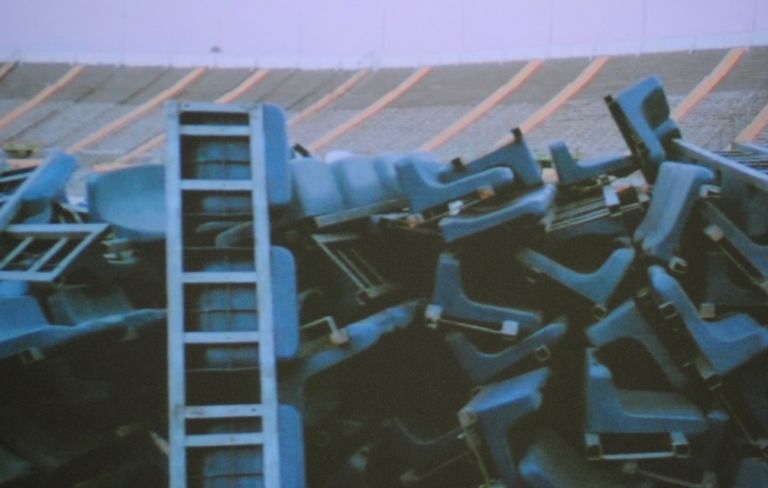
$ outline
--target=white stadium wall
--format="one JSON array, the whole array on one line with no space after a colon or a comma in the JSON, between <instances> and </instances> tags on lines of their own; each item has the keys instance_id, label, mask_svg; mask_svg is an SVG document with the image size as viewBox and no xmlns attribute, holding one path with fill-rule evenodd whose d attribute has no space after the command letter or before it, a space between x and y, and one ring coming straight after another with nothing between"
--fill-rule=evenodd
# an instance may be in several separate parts
<instances>
[{"instance_id":1,"label":"white stadium wall","mask_svg":"<svg viewBox=\"0 0 768 488\"><path fill-rule=\"evenodd\" d=\"M399 66L495 61L541 57L560 57L681 50L768 44L768 1L760 0L129 0L0 0L4 20L0 33L0 60L45 61L134 64L293 67L320 67Z\"/></svg>"}]
</instances>

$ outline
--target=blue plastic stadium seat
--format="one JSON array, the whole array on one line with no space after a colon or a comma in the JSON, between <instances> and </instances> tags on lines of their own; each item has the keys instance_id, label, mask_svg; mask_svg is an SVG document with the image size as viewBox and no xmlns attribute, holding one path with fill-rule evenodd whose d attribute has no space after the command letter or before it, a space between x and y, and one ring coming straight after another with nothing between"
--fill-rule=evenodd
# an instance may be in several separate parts
<instances>
[{"instance_id":1,"label":"blue plastic stadium seat","mask_svg":"<svg viewBox=\"0 0 768 488\"><path fill-rule=\"evenodd\" d=\"M294 159L289 163L293 188L293 194L290 206L290 216L294 219L299 219L326 216L332 217L329 222L340 223L402 208L405 204L392 178L392 161L388 159L380 160L358 157L350 157L330 163L311 158ZM327 225L317 221L315 225L322 226Z\"/></svg>"},{"instance_id":2,"label":"blue plastic stadium seat","mask_svg":"<svg viewBox=\"0 0 768 488\"><path fill-rule=\"evenodd\" d=\"M405 328L413 323L419 306L417 302L411 301L385 309L344 327L344 332L348 339L344 347L339 347L324 349L299 361L295 367L291 382L296 383L303 383L312 377L341 364L375 346L383 337Z\"/></svg>"},{"instance_id":3,"label":"blue plastic stadium seat","mask_svg":"<svg viewBox=\"0 0 768 488\"><path fill-rule=\"evenodd\" d=\"M191 163L189 167L190 173L186 177L196 179L216 179L220 180L243 179L248 179L252 178L250 148L247 140L236 141L228 140L219 140L210 138L191 139L188 149L190 153L188 157Z\"/></svg>"},{"instance_id":4,"label":"blue plastic stadium seat","mask_svg":"<svg viewBox=\"0 0 768 488\"><path fill-rule=\"evenodd\" d=\"M129 312L133 308L123 289L115 286L100 285L94 286L63 287L55 291L48 296L47 300L51 316L54 322L58 324L76 324L100 318L105 316Z\"/></svg>"},{"instance_id":5,"label":"blue plastic stadium seat","mask_svg":"<svg viewBox=\"0 0 768 488\"><path fill-rule=\"evenodd\" d=\"M342 195L338 188L332 167L328 164L320 160L312 158L293 159L289 163L293 188L293 196L290 209L294 218L302 218L341 212L344 208L344 203Z\"/></svg>"},{"instance_id":6,"label":"blue plastic stadium seat","mask_svg":"<svg viewBox=\"0 0 768 488\"><path fill-rule=\"evenodd\" d=\"M720 207L727 216L751 238L765 238L768 234L768 215L762 210L768 207L768 193L748 183L744 180L729 172L721 172L721 202Z\"/></svg>"},{"instance_id":7,"label":"blue plastic stadium seat","mask_svg":"<svg viewBox=\"0 0 768 488\"><path fill-rule=\"evenodd\" d=\"M150 328L158 328L164 324L165 312L157 310L134 310L127 313L108 316L71 326L51 325L34 298L27 296L0 298L0 361L19 355L24 363L42 359L48 350L64 348L83 341L113 338L117 342L130 335L141 334L141 329Z\"/></svg>"},{"instance_id":8,"label":"blue plastic stadium seat","mask_svg":"<svg viewBox=\"0 0 768 488\"><path fill-rule=\"evenodd\" d=\"M492 168L484 171L456 177L454 168L424 155L418 154L412 154L401 159L396 165L399 181L405 195L409 202L411 212L416 213L449 203L485 189L491 189L495 190L512 184L514 177L512 171L507 168Z\"/></svg>"},{"instance_id":9,"label":"blue plastic stadium seat","mask_svg":"<svg viewBox=\"0 0 768 488\"><path fill-rule=\"evenodd\" d=\"M744 411L740 414L748 416L751 420L750 424L754 425L753 430L758 431L754 437L759 437L768 432L768 378L765 373L766 364L766 360L759 360L745 368L741 369L737 375L733 375L730 379L735 394L739 399Z\"/></svg>"},{"instance_id":10,"label":"blue plastic stadium seat","mask_svg":"<svg viewBox=\"0 0 768 488\"><path fill-rule=\"evenodd\" d=\"M449 253L442 253L438 261L435 282L431 306L439 307L441 318L451 319L472 324L486 324L502 328L506 323L514 325L524 336L538 329L541 324L540 313L506 307L474 302L465 294L462 284L460 263L456 256Z\"/></svg>"},{"instance_id":11,"label":"blue plastic stadium seat","mask_svg":"<svg viewBox=\"0 0 768 488\"><path fill-rule=\"evenodd\" d=\"M0 298L13 297L25 295L29 292L29 283L25 281L9 280L0 280Z\"/></svg>"},{"instance_id":12,"label":"blue plastic stadium seat","mask_svg":"<svg viewBox=\"0 0 768 488\"><path fill-rule=\"evenodd\" d=\"M197 453L191 453L189 458L190 474L196 481L195 486L210 487L236 487L263 486L262 474L266 468L261 464L264 458L260 452L262 447L243 446L212 450L199 449ZM306 470L304 464L304 447L301 415L293 406L280 404L278 408L279 450L281 487L290 488L306 488ZM205 433L211 434L217 433L250 432L254 427L245 421L241 425L230 423L210 426Z\"/></svg>"},{"instance_id":13,"label":"blue plastic stadium seat","mask_svg":"<svg viewBox=\"0 0 768 488\"><path fill-rule=\"evenodd\" d=\"M374 166L379 176L380 182L386 193L388 199L399 199L403 198L403 192L398 179L396 167L396 164L403 156L392 154L386 154L375 157Z\"/></svg>"},{"instance_id":14,"label":"blue plastic stadium seat","mask_svg":"<svg viewBox=\"0 0 768 488\"><path fill-rule=\"evenodd\" d=\"M601 156L587 159L575 160L564 141L555 141L549 147L553 164L558 176L558 184L565 186L576 185L591 181L602 175L620 175L625 174L634 169L635 163L631 157L624 155Z\"/></svg>"},{"instance_id":15,"label":"blue plastic stadium seat","mask_svg":"<svg viewBox=\"0 0 768 488\"><path fill-rule=\"evenodd\" d=\"M255 290L252 285L228 284L213 284L201 289L194 300L195 306L189 313L189 322L196 324L195 330L210 332L223 331L258 331L258 313ZM279 247L271 247L271 261L275 349L276 357L280 360L291 360L297 356L299 347L298 303L296 287L296 272L294 258L289 250ZM206 348L205 356L202 360L206 367L228 368L241 367L253 367L258 365L258 347L254 346L234 347L226 346ZM213 263L204 271L225 270L233 270L231 266Z\"/></svg>"},{"instance_id":16,"label":"blue plastic stadium seat","mask_svg":"<svg viewBox=\"0 0 768 488\"><path fill-rule=\"evenodd\" d=\"M522 250L517 255L518 260L526 266L544 274L573 292L585 298L603 310L607 310L609 302L614 295L632 265L636 252L631 248L621 248L614 251L598 269L590 273L577 272L536 251L529 249Z\"/></svg>"},{"instance_id":17,"label":"blue plastic stadium seat","mask_svg":"<svg viewBox=\"0 0 768 488\"><path fill-rule=\"evenodd\" d=\"M587 458L593 460L617 460L665 458L693 458L691 464L708 467L718 460L726 427L730 419L726 411L718 408L703 412L693 401L683 394L654 391L620 389L614 383L611 371L595 358L594 349L588 348L586 352L585 407L585 437Z\"/></svg>"},{"instance_id":18,"label":"blue plastic stadium seat","mask_svg":"<svg viewBox=\"0 0 768 488\"><path fill-rule=\"evenodd\" d=\"M327 347L297 361L290 371L281 381L281 394L285 396L291 396L290 402L303 408L304 403L303 392L305 386L312 378L333 368L346 363L353 358L375 347L385 337L397 331L408 327L413 324L420 307L418 301L410 301L383 310L344 327L343 331L348 340L342 347Z\"/></svg>"},{"instance_id":19,"label":"blue plastic stadium seat","mask_svg":"<svg viewBox=\"0 0 768 488\"><path fill-rule=\"evenodd\" d=\"M439 226L443 240L448 243L472 236L496 227L523 219L538 221L545 217L552 207L556 194L556 187L550 184L546 184L540 188L528 192L496 208L480 213L469 213L446 217L440 219Z\"/></svg>"},{"instance_id":20,"label":"blue plastic stadium seat","mask_svg":"<svg viewBox=\"0 0 768 488\"><path fill-rule=\"evenodd\" d=\"M188 174L182 175L186 178L197 179L213 179L217 180L246 179L252 178L250 145L247 139L232 141L223 141L217 138L194 138L187 142L183 151L190 153L185 156L189 159ZM246 214L252 210L252 203L246 195L230 194L200 194L198 196L200 209L206 213L237 213Z\"/></svg>"},{"instance_id":21,"label":"blue plastic stadium seat","mask_svg":"<svg viewBox=\"0 0 768 488\"><path fill-rule=\"evenodd\" d=\"M621 340L631 340L640 344L653 359L660 368L670 383L680 389L685 388L688 383L686 378L675 364L665 347L652 327L643 316L634 300L628 300L613 310L603 319L589 327L586 331L590 343L598 349Z\"/></svg>"},{"instance_id":22,"label":"blue plastic stadium seat","mask_svg":"<svg viewBox=\"0 0 768 488\"><path fill-rule=\"evenodd\" d=\"M644 219L634 233L634 240L638 243L645 254L664 263L669 263L678 251L678 246L696 200L699 196L701 185L714 183L715 175L711 170L698 166L680 163L666 162L661 165L651 201L650 206Z\"/></svg>"},{"instance_id":23,"label":"blue plastic stadium seat","mask_svg":"<svg viewBox=\"0 0 768 488\"><path fill-rule=\"evenodd\" d=\"M165 167L160 165L143 165L130 167L106 173L91 175L87 182L87 196L91 221L109 223L118 237L138 241L162 240L165 236L166 217L165 212Z\"/></svg>"},{"instance_id":24,"label":"blue plastic stadium seat","mask_svg":"<svg viewBox=\"0 0 768 488\"><path fill-rule=\"evenodd\" d=\"M184 178L199 179L248 179L253 178L251 146L247 138L225 141L218 137L203 136L187 139L182 148L183 158L189 162L185 169ZM267 192L270 206L280 207L289 203L291 199L291 185L288 158L291 150L288 145L286 124L284 112L279 106L266 103L261 105L261 117ZM204 196L204 206L208 212L215 212L217 208L225 208L230 211L245 212L250 209L250 201L237 195ZM211 123L215 125L228 123L213 119Z\"/></svg>"},{"instance_id":25,"label":"blue plastic stadium seat","mask_svg":"<svg viewBox=\"0 0 768 488\"><path fill-rule=\"evenodd\" d=\"M739 263L746 262L747 266L741 266L747 271L747 276L756 285L768 293L768 245L756 243L740 229L721 211L711 203L706 203L702 208L702 213L708 225L707 232L711 239L720 244L725 244L730 253L736 253L734 257Z\"/></svg>"},{"instance_id":26,"label":"blue plastic stadium seat","mask_svg":"<svg viewBox=\"0 0 768 488\"><path fill-rule=\"evenodd\" d=\"M292 194L291 175L288 165L288 160L291 150L288 141L287 125L284 111L281 107L268 103L263 103L263 120L264 146L266 163L267 191L270 205L280 207L290 203Z\"/></svg>"},{"instance_id":27,"label":"blue plastic stadium seat","mask_svg":"<svg viewBox=\"0 0 768 488\"><path fill-rule=\"evenodd\" d=\"M520 476L517 470L517 464L512 448L508 442L508 432L522 420L535 412L541 407L543 400L542 390L546 384L551 374L549 369L541 368L485 387L468 403L459 411L459 421L465 430L473 429L489 453L496 476L508 486L520 486Z\"/></svg>"},{"instance_id":28,"label":"blue plastic stadium seat","mask_svg":"<svg viewBox=\"0 0 768 488\"><path fill-rule=\"evenodd\" d=\"M459 332L451 332L445 338L454 356L471 383L475 385L485 384L501 374L519 365L524 361L529 361L533 364L545 363L551 356L552 350L563 338L567 331L567 319L561 318L524 338L520 342L507 347L497 352L490 353L481 351L463 334Z\"/></svg>"},{"instance_id":29,"label":"blue plastic stadium seat","mask_svg":"<svg viewBox=\"0 0 768 488\"><path fill-rule=\"evenodd\" d=\"M667 145L674 139L682 137L676 122L670 118L670 111L668 103L662 84L658 77L651 76L619 93L615 98L607 97L609 109L634 157L638 160L645 175L650 181L654 180L659 165L668 158Z\"/></svg>"},{"instance_id":30,"label":"blue plastic stadium seat","mask_svg":"<svg viewBox=\"0 0 768 488\"><path fill-rule=\"evenodd\" d=\"M531 444L518 466L519 472L526 487L535 488L650 488L650 483L632 478L628 475L623 474L620 470L587 462L578 450L570 445L556 433L547 429L537 431Z\"/></svg>"},{"instance_id":31,"label":"blue plastic stadium seat","mask_svg":"<svg viewBox=\"0 0 768 488\"><path fill-rule=\"evenodd\" d=\"M768 463L762 458L743 458L738 466L733 484L733 488L762 488L768 485Z\"/></svg>"},{"instance_id":32,"label":"blue plastic stadium seat","mask_svg":"<svg viewBox=\"0 0 768 488\"><path fill-rule=\"evenodd\" d=\"M78 166L78 160L71 155L59 152L53 155L45 161L32 181L21 196L21 207L18 217L18 221L26 223L46 223L50 221L52 214L51 204L55 201L64 199L64 193L67 182Z\"/></svg>"},{"instance_id":33,"label":"blue plastic stadium seat","mask_svg":"<svg viewBox=\"0 0 768 488\"><path fill-rule=\"evenodd\" d=\"M766 303L766 296L764 292L748 283L733 279L737 276L737 269L730 259L723 253L716 251L709 251L707 255L705 269L706 274L703 292L702 302L713 305L715 309L734 307L764 307Z\"/></svg>"},{"instance_id":34,"label":"blue plastic stadium seat","mask_svg":"<svg viewBox=\"0 0 768 488\"><path fill-rule=\"evenodd\" d=\"M331 164L338 186L343 198L345 208L349 209L383 204L387 202L391 202L393 210L405 205L399 201L403 198L392 190L392 182L382 179L389 177L385 170L387 165L394 171L393 167L382 160L360 157L352 157L339 160Z\"/></svg>"},{"instance_id":35,"label":"blue plastic stadium seat","mask_svg":"<svg viewBox=\"0 0 768 488\"><path fill-rule=\"evenodd\" d=\"M585 407L585 428L588 435L610 434L682 434L687 437L706 433L709 428L708 419L691 400L681 394L651 391L624 390L615 387L610 370L596 359L593 349L588 348L586 352ZM657 452L642 453L646 457L666 457L672 454L686 456L690 451L678 453L673 451L671 453ZM587 449L594 449L600 446L590 445L589 439ZM588 456L599 458L594 452Z\"/></svg>"},{"instance_id":36,"label":"blue plastic stadium seat","mask_svg":"<svg viewBox=\"0 0 768 488\"><path fill-rule=\"evenodd\" d=\"M0 301L0 320L2 320L2 327L0 327L0 333L5 337L13 337L25 332L48 325L49 322L35 298L30 296L22 295L3 297Z\"/></svg>"},{"instance_id":37,"label":"blue plastic stadium seat","mask_svg":"<svg viewBox=\"0 0 768 488\"><path fill-rule=\"evenodd\" d=\"M696 308L678 282L659 266L652 266L649 270L649 276L655 293L662 305L662 312L667 315L673 311L678 315L700 352L707 360L716 374L724 376L768 349L768 330L748 315L741 313L733 314L716 321L703 321Z\"/></svg>"},{"instance_id":38,"label":"blue plastic stadium seat","mask_svg":"<svg viewBox=\"0 0 768 488\"><path fill-rule=\"evenodd\" d=\"M446 173L446 178L450 181L460 178L464 175L475 174L497 167L509 168L513 172L515 179L513 186L521 188L533 188L543 184L542 171L541 165L536 159L525 141L519 129L515 129L513 141L465 165L463 170Z\"/></svg>"},{"instance_id":39,"label":"blue plastic stadium seat","mask_svg":"<svg viewBox=\"0 0 768 488\"><path fill-rule=\"evenodd\" d=\"M249 197L245 194L239 194L229 192L217 194L214 193L197 195L195 210L207 214L216 214L225 215L240 214L244 216L249 215L252 210L252 203Z\"/></svg>"},{"instance_id":40,"label":"blue plastic stadium seat","mask_svg":"<svg viewBox=\"0 0 768 488\"><path fill-rule=\"evenodd\" d=\"M299 410L293 406L280 404L278 410L278 422L280 445L280 461L281 485L287 488L306 488L306 477L303 430L302 416Z\"/></svg>"}]
</instances>

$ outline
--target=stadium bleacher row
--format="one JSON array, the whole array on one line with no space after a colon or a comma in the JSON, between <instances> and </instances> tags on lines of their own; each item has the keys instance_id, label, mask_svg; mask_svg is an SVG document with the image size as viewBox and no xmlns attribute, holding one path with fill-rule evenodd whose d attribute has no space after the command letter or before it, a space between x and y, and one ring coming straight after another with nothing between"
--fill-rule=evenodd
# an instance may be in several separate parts
<instances>
[{"instance_id":1,"label":"stadium bleacher row","mask_svg":"<svg viewBox=\"0 0 768 488\"><path fill-rule=\"evenodd\" d=\"M108 169L116 160L120 165L163 160L163 139L147 144L164 132L163 102L170 99L182 101L214 101L229 94L227 101L245 102L268 101L283 106L289 117L289 137L320 155L335 148L365 154L430 148L440 159L474 158L505 136L512 127L521 126L537 157L547 157L547 145L555 138L565 139L577 156L587 156L624 149L619 132L610 124L603 97L643 76L653 73L663 79L672 107L693 96L690 106L678 121L690 140L709 149L723 149L751 124L750 139L768 137L762 112L768 100L768 47L739 48L613 56L605 60L583 58L411 68L391 68L375 70L326 70L187 68L19 63L5 63L0 73L0 142L13 163L20 148L39 160L46 148L59 147L77 154L84 166ZM435 136L457 122L459 127L437 143L429 144ZM520 82L500 96L491 96L517 75ZM696 87L714 78L703 90ZM475 118L462 119L475 109Z\"/></svg>"}]
</instances>

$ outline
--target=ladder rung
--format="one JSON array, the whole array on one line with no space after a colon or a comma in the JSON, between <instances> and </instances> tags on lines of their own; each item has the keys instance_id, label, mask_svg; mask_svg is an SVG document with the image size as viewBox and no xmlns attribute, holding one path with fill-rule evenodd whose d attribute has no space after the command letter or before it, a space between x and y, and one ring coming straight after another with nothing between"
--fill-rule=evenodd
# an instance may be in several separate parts
<instances>
[{"instance_id":1,"label":"ladder rung","mask_svg":"<svg viewBox=\"0 0 768 488\"><path fill-rule=\"evenodd\" d=\"M230 446L235 446L262 445L264 437L262 433L234 433L230 434L213 434L191 435L186 436L186 447L207 447Z\"/></svg>"},{"instance_id":2,"label":"ladder rung","mask_svg":"<svg viewBox=\"0 0 768 488\"><path fill-rule=\"evenodd\" d=\"M180 125L180 134L188 136L221 136L225 137L238 136L250 136L250 130L249 126L239 125Z\"/></svg>"},{"instance_id":3,"label":"ladder rung","mask_svg":"<svg viewBox=\"0 0 768 488\"><path fill-rule=\"evenodd\" d=\"M211 272L187 272L182 274L182 282L189 284L194 284L217 283L225 284L230 283L256 283L258 279L256 272L238 271L213 271Z\"/></svg>"},{"instance_id":4,"label":"ladder rung","mask_svg":"<svg viewBox=\"0 0 768 488\"><path fill-rule=\"evenodd\" d=\"M235 405L216 405L194 406L189 406L185 408L185 418L190 419L228 418L253 417L259 417L263 415L264 407L260 404L237 404Z\"/></svg>"},{"instance_id":5,"label":"ladder rung","mask_svg":"<svg viewBox=\"0 0 768 488\"><path fill-rule=\"evenodd\" d=\"M260 334L256 331L231 331L229 332L188 332L184 334L184 341L188 344L226 344L249 343L257 343L260 339Z\"/></svg>"},{"instance_id":6,"label":"ladder rung","mask_svg":"<svg viewBox=\"0 0 768 488\"><path fill-rule=\"evenodd\" d=\"M181 181L181 190L202 191L252 191L254 188L254 184L252 180L193 180L187 179Z\"/></svg>"}]
</instances>

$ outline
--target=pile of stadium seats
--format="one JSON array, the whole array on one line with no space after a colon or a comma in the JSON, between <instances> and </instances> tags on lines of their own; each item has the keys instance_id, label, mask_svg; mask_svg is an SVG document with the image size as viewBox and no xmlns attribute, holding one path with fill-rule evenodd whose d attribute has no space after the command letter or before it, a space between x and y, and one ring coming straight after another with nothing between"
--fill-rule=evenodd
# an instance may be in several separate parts
<instances>
[{"instance_id":1,"label":"pile of stadium seats","mask_svg":"<svg viewBox=\"0 0 768 488\"><path fill-rule=\"evenodd\" d=\"M518 128L508 143L475 160L441 161L426 153L350 156L329 163L291 147L284 172L290 182L290 199L270 209L272 244L284 249L296 286L274 288L280 300L298 309L296 353L278 357L279 403L292 406L301 416L304 432L282 431L287 445L303 444L303 456L285 456L288 488L401 487L768 487L768 244L768 147L742 143L722 152L707 151L685 141L670 112L660 80L652 76L605 100L628 146L627 153L577 160L561 140L550 144L551 159L537 160ZM0 408L0 486L162 486L167 475L165 312L165 194L163 166L136 166L90 177L84 203L68 203L62 191L78 163L69 155L54 152L42 167L0 172L0 381L4 385ZM216 258L215 248L236 248L249 239L250 220L233 218L195 230L210 246L199 262ZM195 487L258 486L203 473ZM242 366L227 359L219 368ZM208 395L225 394L212 385Z\"/></svg>"}]
</instances>

